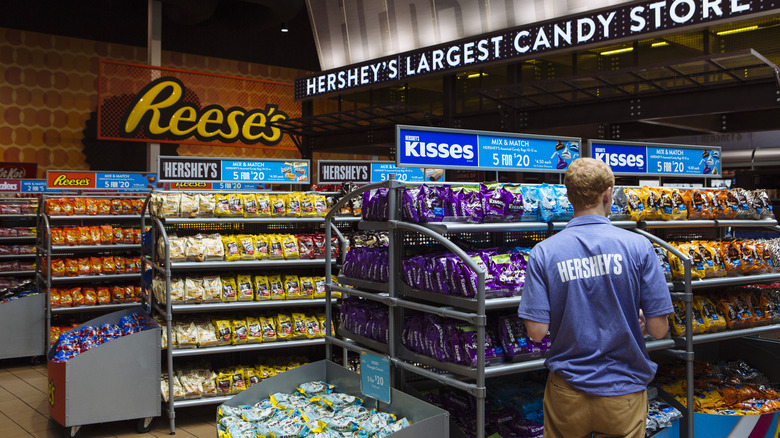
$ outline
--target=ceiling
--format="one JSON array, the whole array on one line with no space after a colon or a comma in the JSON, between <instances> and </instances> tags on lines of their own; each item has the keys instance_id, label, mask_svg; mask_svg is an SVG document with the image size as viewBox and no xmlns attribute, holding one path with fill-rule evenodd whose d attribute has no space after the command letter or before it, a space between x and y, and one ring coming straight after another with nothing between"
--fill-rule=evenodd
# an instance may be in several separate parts
<instances>
[{"instance_id":1,"label":"ceiling","mask_svg":"<svg viewBox=\"0 0 780 438\"><path fill-rule=\"evenodd\" d=\"M314 71L321 70L304 0L163 0L162 46L164 50ZM0 27L17 29L143 47L147 47L147 0L83 0L73 1L25 0L4 2L0 22ZM282 23L286 23L290 31L285 33L280 32Z\"/></svg>"}]
</instances>

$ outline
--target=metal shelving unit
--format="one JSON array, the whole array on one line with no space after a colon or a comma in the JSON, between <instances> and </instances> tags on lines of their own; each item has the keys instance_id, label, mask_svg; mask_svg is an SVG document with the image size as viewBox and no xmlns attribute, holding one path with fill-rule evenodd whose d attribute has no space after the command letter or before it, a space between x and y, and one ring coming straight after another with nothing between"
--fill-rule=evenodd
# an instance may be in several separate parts
<instances>
[{"instance_id":1,"label":"metal shelving unit","mask_svg":"<svg viewBox=\"0 0 780 438\"><path fill-rule=\"evenodd\" d=\"M389 283L378 283L359 279L339 277L339 281L353 289L328 283L328 291L338 291L382 303L388 306L389 322L389 343L382 343L342 330L337 333L342 338L327 336L328 348L334 345L356 352L367 349L387 355L395 367L468 392L476 398L477 413L476 436L483 438L485 429L485 379L495 377L543 369L545 359L536 359L523 362L485 366L485 350L484 335L487 310L518 307L520 297L485 299L484 273L467 255L449 240L448 236L463 233L487 233L555 231L565 228L566 222L537 223L533 222L476 224L452 222L424 224L410 224L399 220L397 191L407 185L392 181L362 187L344 197L332 210L337 212L339 205L368 190L382 187L389 189L389 220L385 222L360 222L357 227L362 230L380 230L389 232ZM460 257L478 276L479 286L476 298L470 299L410 289L401 279L399 272L403 231L424 235ZM477 326L477 367L441 362L435 359L409 351L400 344L401 322L399 315L403 309L413 309L467 321ZM685 280L669 282L670 292L674 299L682 299L686 304L686 333L691 333L693 290L715 287L780 281L780 273L696 280L691 280L691 260L664 240L649 232L654 229L707 228L759 228L780 231L776 220L761 220L613 221L613 225L633 231L660 245L678 257L685 266ZM686 361L687 393L688 408L685 415L683 436L693 437L693 345L772 332L780 330L780 324L739 330L647 341L647 351L661 351ZM328 313L328 324L332 317Z\"/></svg>"},{"instance_id":2,"label":"metal shelving unit","mask_svg":"<svg viewBox=\"0 0 780 438\"><path fill-rule=\"evenodd\" d=\"M40 209L38 217L38 233L36 257L36 270L34 274L38 282L40 290L46 292L46 324L47 342L52 323L52 315L67 316L93 315L97 313L107 313L140 305L137 303L123 303L81 306L62 308L52 308L50 304L52 287L63 285L87 285L91 287L99 284L128 283L140 284L141 272L92 275L64 276L54 276L50 269L42 270L44 260L50 261L56 257L82 257L86 255L98 255L131 254L134 258L141 255L141 244L114 244L76 245L53 245L51 229L57 227L114 224L138 228L141 224L141 214L64 215L51 215L46 213L45 204L52 199L82 197L97 199L142 199L137 195L48 195L44 194L40 201Z\"/></svg>"},{"instance_id":3,"label":"metal shelving unit","mask_svg":"<svg viewBox=\"0 0 780 438\"><path fill-rule=\"evenodd\" d=\"M172 303L170 295L171 279L173 275L187 276L202 272L272 273L276 270L322 272L327 263L337 263L337 260L315 259L299 259L212 261L195 262L170 260L169 234L186 235L206 230L210 233L231 234L248 234L279 233L288 234L309 233L321 229L325 222L325 217L283 217L261 218L227 217L153 217L148 214L151 194L144 205L142 226L151 225L151 235L154 251L148 253L148 248L142 249L142 263L152 268L155 273L165 279L167 297L165 304L157 302L151 291L147 292L153 309L164 318L167 327L168 345L172 345L172 323L178 318L185 314L221 313L289 309L319 309L329 311L327 299L300 299L188 304ZM285 351L324 346L326 342L324 338L317 338L186 349L166 349L164 353L170 380L174 379L174 359L216 355L228 356L221 361L230 361L230 355L263 351ZM168 413L171 434L175 433L175 410L180 408L224 403L232 397L209 397L187 400L174 400L172 384L169 392ZM341 224L350 225L359 221L360 217L338 217L335 221ZM337 228L331 233L338 237L343 251L345 247L343 236ZM330 238L326 238L327 254L331 254ZM163 247L160 257L157 248L161 243Z\"/></svg>"}]
</instances>

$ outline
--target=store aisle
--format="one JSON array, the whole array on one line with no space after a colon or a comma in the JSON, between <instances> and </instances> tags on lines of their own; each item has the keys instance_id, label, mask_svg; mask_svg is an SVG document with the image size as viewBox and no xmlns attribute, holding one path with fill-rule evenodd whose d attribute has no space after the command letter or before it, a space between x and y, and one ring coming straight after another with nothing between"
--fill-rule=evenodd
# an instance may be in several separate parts
<instances>
[{"instance_id":1,"label":"store aisle","mask_svg":"<svg viewBox=\"0 0 780 438\"><path fill-rule=\"evenodd\" d=\"M0 437L30 437L41 438L46 437L59 438L63 437L63 428L58 424L49 418L48 405L48 389L45 363L40 365L31 365L29 359L0 360ZM177 428L175 438L203 437L212 438L216 436L215 417L216 406L199 407L177 410L176 415ZM95 425L87 425L81 429L81 438L98 437L170 437L167 416L155 418L150 434L138 434L135 429L136 421L125 421Z\"/></svg>"}]
</instances>

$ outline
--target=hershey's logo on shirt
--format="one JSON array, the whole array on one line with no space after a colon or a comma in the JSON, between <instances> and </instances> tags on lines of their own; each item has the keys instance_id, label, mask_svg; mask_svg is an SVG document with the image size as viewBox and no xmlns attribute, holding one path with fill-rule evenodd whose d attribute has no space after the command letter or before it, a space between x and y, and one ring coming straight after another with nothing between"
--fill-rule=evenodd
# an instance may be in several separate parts
<instances>
[{"instance_id":1,"label":"hershey's logo on shirt","mask_svg":"<svg viewBox=\"0 0 780 438\"><path fill-rule=\"evenodd\" d=\"M623 258L621 254L614 253L612 254L601 254L589 257L568 259L557 263L557 268L563 283L573 280L595 277L612 274L619 275L623 272L622 262Z\"/></svg>"}]
</instances>

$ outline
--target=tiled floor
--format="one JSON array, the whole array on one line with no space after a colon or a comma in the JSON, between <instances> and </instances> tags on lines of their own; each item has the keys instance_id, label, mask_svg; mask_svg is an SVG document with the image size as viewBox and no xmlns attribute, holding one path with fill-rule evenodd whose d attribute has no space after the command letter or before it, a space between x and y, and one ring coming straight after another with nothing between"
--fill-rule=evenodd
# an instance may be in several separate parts
<instances>
[{"instance_id":1,"label":"tiled floor","mask_svg":"<svg viewBox=\"0 0 780 438\"><path fill-rule=\"evenodd\" d=\"M32 365L31 359L0 360L0 437L5 438L30 437L63 437L66 429L50 419L48 407L48 385L46 364ZM176 437L216 437L215 417L216 413L216 405L181 409L176 410ZM83 426L80 431L80 437L166 437L171 435L167 416L164 412L162 417L155 418L149 434L139 434L136 430L136 421L124 421Z\"/></svg>"}]
</instances>

